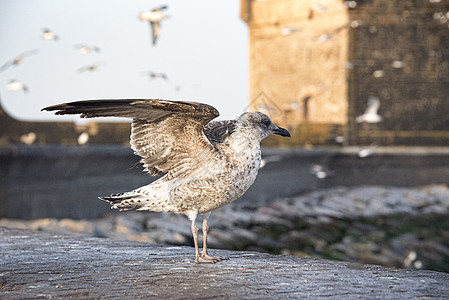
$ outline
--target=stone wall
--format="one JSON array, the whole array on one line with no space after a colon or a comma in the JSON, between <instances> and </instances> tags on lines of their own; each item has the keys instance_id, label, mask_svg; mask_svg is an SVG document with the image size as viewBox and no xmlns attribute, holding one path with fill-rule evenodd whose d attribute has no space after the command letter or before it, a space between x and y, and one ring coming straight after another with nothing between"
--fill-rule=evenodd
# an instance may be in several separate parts
<instances>
[{"instance_id":1,"label":"stone wall","mask_svg":"<svg viewBox=\"0 0 449 300\"><path fill-rule=\"evenodd\" d=\"M139 157L133 154L131 149L120 145L112 146L23 146L0 147L0 213L0 217L29 219L50 217L59 218L96 218L112 211L106 202L98 200L97 196L107 196L113 193L125 192L149 183L156 178L142 172L142 168L138 163ZM359 157L360 148L327 149L311 151L296 149L263 149L264 166L260 171L254 184L237 203L246 206L258 207L264 203L283 197L295 196L309 190L339 186L381 185L394 186L415 186L440 183L447 184L449 176L449 157L447 148L430 149L422 148L393 148L364 149L373 153L363 158Z\"/></svg>"},{"instance_id":2,"label":"stone wall","mask_svg":"<svg viewBox=\"0 0 449 300\"><path fill-rule=\"evenodd\" d=\"M49 144L68 145L75 145L79 144L78 139L82 133L88 133L88 144L116 144L129 145L130 128L130 122L116 122L112 123L102 122L90 121L82 125L71 122L44 122L20 121L13 118L4 110L0 103L0 146L5 146L17 144L25 144L30 145L34 144L41 145Z\"/></svg>"},{"instance_id":3,"label":"stone wall","mask_svg":"<svg viewBox=\"0 0 449 300\"><path fill-rule=\"evenodd\" d=\"M313 0L304 1L286 0L284 1L251 1L251 18L248 22L250 37L250 66L249 70L250 92L250 108L254 110L260 110L270 115L278 123L291 129L300 123L310 122L317 123L329 123L343 125L347 123L347 107L346 94L347 84L345 76L346 70L348 37L347 33L348 21L347 12L342 2L334 0L320 1L330 9L322 12Z\"/></svg>"},{"instance_id":4,"label":"stone wall","mask_svg":"<svg viewBox=\"0 0 449 300\"><path fill-rule=\"evenodd\" d=\"M426 144L449 144L449 28L446 14L449 10L449 1L444 0L433 3L426 0L404 1L394 1L376 0L374 1L356 1L360 4L355 9L349 9L350 20L357 20L359 27L349 30L350 38L350 51L349 59L353 64L349 78L349 135L353 143L366 143L399 144L403 143ZM381 104L379 112L383 120L376 124L356 124L355 117L364 113L370 95L379 98Z\"/></svg>"},{"instance_id":5,"label":"stone wall","mask_svg":"<svg viewBox=\"0 0 449 300\"><path fill-rule=\"evenodd\" d=\"M372 0L344 1L340 0L306 1L283 0L269 1L256 1L242 0L241 18L248 24L250 37L249 70L250 109L266 112L277 122L295 133L288 143L293 144L334 144L335 134L343 136L345 144L420 145L449 145L449 107L448 103L449 85L449 0L433 1L424 0L404 1ZM383 119L378 123L357 123L355 119L366 111L369 98L377 98L380 102L379 114Z\"/></svg>"}]
</instances>

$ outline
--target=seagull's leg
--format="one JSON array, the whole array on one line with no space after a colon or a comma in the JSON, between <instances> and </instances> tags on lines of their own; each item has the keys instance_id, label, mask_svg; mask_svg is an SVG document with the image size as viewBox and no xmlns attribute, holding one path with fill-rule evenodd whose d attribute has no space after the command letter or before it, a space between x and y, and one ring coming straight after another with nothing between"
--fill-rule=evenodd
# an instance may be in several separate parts
<instances>
[{"instance_id":1,"label":"seagull's leg","mask_svg":"<svg viewBox=\"0 0 449 300\"><path fill-rule=\"evenodd\" d=\"M193 222L191 224L191 229L194 241L195 251L195 262L198 262L198 260L200 256L198 246L197 235L198 237L198 229L195 224L197 214L191 214L193 215L189 215L189 219Z\"/></svg>"},{"instance_id":2,"label":"seagull's leg","mask_svg":"<svg viewBox=\"0 0 449 300\"><path fill-rule=\"evenodd\" d=\"M210 212L203 214L203 222L202 226L203 238L203 247L201 255L203 258L212 259L218 259L215 257L211 257L213 256L208 255L207 250L207 241L208 223L208 217L210 216Z\"/></svg>"},{"instance_id":3,"label":"seagull's leg","mask_svg":"<svg viewBox=\"0 0 449 300\"><path fill-rule=\"evenodd\" d=\"M211 213L210 212L202 214L204 218L203 221L202 229L203 235L203 247L201 255L201 257L211 261L216 262L220 261L224 258L209 255L207 252L207 241L208 223L208 219Z\"/></svg>"},{"instance_id":4,"label":"seagull's leg","mask_svg":"<svg viewBox=\"0 0 449 300\"><path fill-rule=\"evenodd\" d=\"M191 213L193 214L189 214L189 218L192 222L191 225L191 229L194 241L195 251L195 263L214 263L217 262L209 259L207 259L205 258L200 255L198 245L198 229L195 224L197 213Z\"/></svg>"}]
</instances>

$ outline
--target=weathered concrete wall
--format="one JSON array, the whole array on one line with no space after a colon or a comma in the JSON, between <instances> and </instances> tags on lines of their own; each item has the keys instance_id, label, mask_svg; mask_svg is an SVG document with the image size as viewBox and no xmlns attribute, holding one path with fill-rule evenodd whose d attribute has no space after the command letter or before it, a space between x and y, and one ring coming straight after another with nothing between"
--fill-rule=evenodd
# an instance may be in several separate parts
<instances>
[{"instance_id":1,"label":"weathered concrete wall","mask_svg":"<svg viewBox=\"0 0 449 300\"><path fill-rule=\"evenodd\" d=\"M61 218L93 218L116 211L111 211L108 204L97 199L97 197L130 190L149 183L155 179L145 174L137 163L139 159L130 149L122 146L98 146L78 147L50 146L34 147L19 146L0 149L0 217L29 219L50 217ZM261 204L283 197L295 196L308 190L338 186L378 185L399 186L415 186L442 183L449 184L449 148L375 148L373 154L363 159L357 156L359 148L348 148L308 151L297 149L274 149L264 148L263 153L266 164L260 171L257 180L242 198L237 201L238 205L257 207ZM318 165L326 175L323 179L316 171Z\"/></svg>"},{"instance_id":2,"label":"weathered concrete wall","mask_svg":"<svg viewBox=\"0 0 449 300\"><path fill-rule=\"evenodd\" d=\"M230 299L316 298L407 299L429 297L440 299L446 298L449 293L449 274L427 271L388 269L373 265L364 265L315 259L307 259L288 256L274 256L260 253L211 250L214 254L230 258L214 265L195 265L192 258L193 249L189 247L164 247L153 244L94 238L83 238L0 228L0 299L77 298L98 298L138 299L142 298L191 299L219 298Z\"/></svg>"},{"instance_id":3,"label":"weathered concrete wall","mask_svg":"<svg viewBox=\"0 0 449 300\"><path fill-rule=\"evenodd\" d=\"M0 148L0 178L0 215L6 217L30 219L44 217L94 218L111 211L108 204L97 199L98 196L109 195L114 192L125 191L149 183L153 178L143 174L141 168L136 166L139 159L129 148L121 146L91 146L87 147L73 146L35 146L29 147L23 146Z\"/></svg>"}]
</instances>

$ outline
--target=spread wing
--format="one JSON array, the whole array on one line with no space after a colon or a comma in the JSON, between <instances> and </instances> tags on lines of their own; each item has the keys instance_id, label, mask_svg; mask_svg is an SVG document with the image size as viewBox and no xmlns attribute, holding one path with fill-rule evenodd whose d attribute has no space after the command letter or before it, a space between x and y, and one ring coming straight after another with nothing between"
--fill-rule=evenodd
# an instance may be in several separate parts
<instances>
[{"instance_id":1,"label":"spread wing","mask_svg":"<svg viewBox=\"0 0 449 300\"><path fill-rule=\"evenodd\" d=\"M13 65L14 60L10 60L6 62L1 66L0 67L0 72L3 72L4 71Z\"/></svg>"},{"instance_id":2,"label":"spread wing","mask_svg":"<svg viewBox=\"0 0 449 300\"><path fill-rule=\"evenodd\" d=\"M42 110L55 111L57 115L68 114L80 114L84 118L113 116L132 118L131 148L139 155L146 171L153 175L170 172L175 173L183 170L188 165L196 165L201 164L201 154L208 155L216 151L215 147L204 134L204 126L219 115L218 111L213 107L202 103L151 99L122 99L120 100L87 100L68 103L47 107Z\"/></svg>"},{"instance_id":3,"label":"spread wing","mask_svg":"<svg viewBox=\"0 0 449 300\"><path fill-rule=\"evenodd\" d=\"M33 50L29 50L25 51L18 55L18 57L22 57L22 58L27 56L34 55L39 53L39 50L37 49L31 49Z\"/></svg>"}]
</instances>

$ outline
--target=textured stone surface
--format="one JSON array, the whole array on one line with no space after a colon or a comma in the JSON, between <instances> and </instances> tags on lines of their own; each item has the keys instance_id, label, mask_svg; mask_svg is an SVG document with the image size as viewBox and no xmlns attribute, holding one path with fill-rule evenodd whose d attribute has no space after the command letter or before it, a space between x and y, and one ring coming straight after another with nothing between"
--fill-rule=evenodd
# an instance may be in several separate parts
<instances>
[{"instance_id":1,"label":"textured stone surface","mask_svg":"<svg viewBox=\"0 0 449 300\"><path fill-rule=\"evenodd\" d=\"M313 257L382 265L386 267L413 268L449 272L449 188L445 185L433 185L414 188L401 188L376 186L354 187L339 187L314 191L293 197L279 198L270 202L259 201L253 204L237 201L214 212L209 220L209 245L214 248L266 252L274 254L292 254L302 257ZM53 219L48 218L31 220L0 219L0 226L60 233L75 233L79 235L175 245L184 245L191 246L193 242L188 219L182 215L163 213L128 211L93 220ZM201 219L196 225L201 226Z\"/></svg>"},{"instance_id":2,"label":"textured stone surface","mask_svg":"<svg viewBox=\"0 0 449 300\"><path fill-rule=\"evenodd\" d=\"M315 298L400 298L407 299L417 297L445 298L449 293L449 274L428 271L388 269L376 266L312 259L305 259L289 256L275 256L257 253L214 250L213 253L231 258L214 265L195 265L192 259L193 250L189 247L164 247L153 244L105 239L57 235L23 230L0 228L0 299L45 298L115 298L119 299L154 298L210 298L255 299L280 297L302 298L306 297Z\"/></svg>"}]
</instances>

